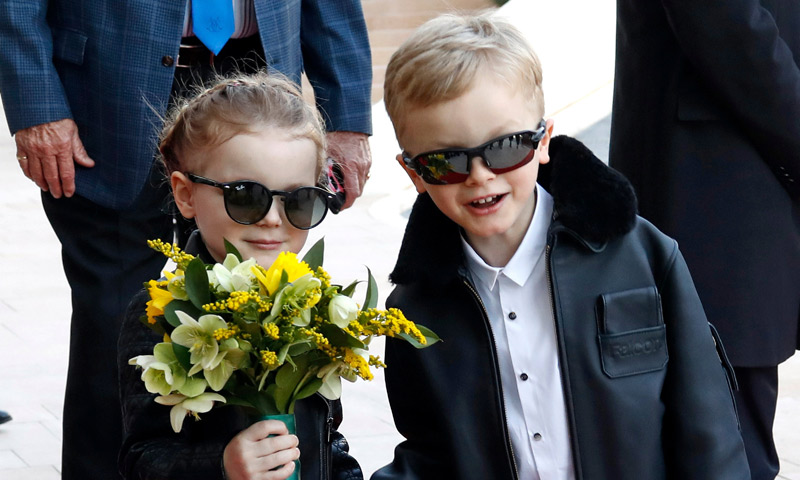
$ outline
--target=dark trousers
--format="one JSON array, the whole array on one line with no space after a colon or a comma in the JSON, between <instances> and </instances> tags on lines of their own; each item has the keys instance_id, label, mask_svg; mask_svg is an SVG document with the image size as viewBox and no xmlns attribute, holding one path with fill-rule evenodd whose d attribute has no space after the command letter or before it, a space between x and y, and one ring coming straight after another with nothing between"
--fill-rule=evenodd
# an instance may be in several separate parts
<instances>
[{"instance_id":1,"label":"dark trousers","mask_svg":"<svg viewBox=\"0 0 800 480\"><path fill-rule=\"evenodd\" d=\"M159 238L172 241L172 220L165 210L169 186L155 173L131 208L119 211L101 207L82 197L55 199L43 191L42 202L50 223L62 245L62 261L72 295L72 312L68 371L63 418L62 479L67 480L119 480L117 458L122 439L122 429L117 370L117 344L122 316L133 295L141 289L144 281L159 277L167 258L148 247L145 240Z\"/></svg>"},{"instance_id":2,"label":"dark trousers","mask_svg":"<svg viewBox=\"0 0 800 480\"><path fill-rule=\"evenodd\" d=\"M773 426L776 409L778 386L778 366L750 368L746 367L733 367L739 387L735 397L752 480L774 480L779 472L779 461L773 438Z\"/></svg>"}]
</instances>

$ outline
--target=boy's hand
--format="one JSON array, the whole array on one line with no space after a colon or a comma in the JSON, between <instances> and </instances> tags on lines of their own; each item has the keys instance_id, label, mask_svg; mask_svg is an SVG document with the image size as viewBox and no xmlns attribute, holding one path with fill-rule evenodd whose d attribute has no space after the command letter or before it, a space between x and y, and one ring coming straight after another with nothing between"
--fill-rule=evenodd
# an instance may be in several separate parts
<instances>
[{"instance_id":1,"label":"boy's hand","mask_svg":"<svg viewBox=\"0 0 800 480\"><path fill-rule=\"evenodd\" d=\"M294 435L289 435L285 424L276 420L263 420L252 425L235 436L227 445L223 454L223 465L227 480L253 480L257 479L276 480L286 479L293 471L295 467L294 460L299 459L298 438Z\"/></svg>"}]
</instances>

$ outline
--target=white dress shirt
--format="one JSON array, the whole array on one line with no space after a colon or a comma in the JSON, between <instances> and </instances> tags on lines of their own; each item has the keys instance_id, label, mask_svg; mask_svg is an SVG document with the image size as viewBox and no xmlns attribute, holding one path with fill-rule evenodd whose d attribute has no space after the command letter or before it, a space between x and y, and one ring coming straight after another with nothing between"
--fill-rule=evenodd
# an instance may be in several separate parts
<instances>
[{"instance_id":1,"label":"white dress shirt","mask_svg":"<svg viewBox=\"0 0 800 480\"><path fill-rule=\"evenodd\" d=\"M553 198L537 184L537 202L532 220L520 246L504 268L488 266L462 236L462 242L466 255L468 268L475 282L475 286L486 308L496 343L509 432L520 479L529 480L573 480L574 474L565 403L560 372L554 318L548 286L545 255L546 237L553 210Z\"/></svg>"},{"instance_id":2,"label":"white dress shirt","mask_svg":"<svg viewBox=\"0 0 800 480\"><path fill-rule=\"evenodd\" d=\"M254 0L232 0L233 4L235 28L234 32L230 38L243 38L248 37L258 32L258 26L254 4ZM186 37L193 36L191 10L192 0L188 0L185 15L182 37Z\"/></svg>"}]
</instances>

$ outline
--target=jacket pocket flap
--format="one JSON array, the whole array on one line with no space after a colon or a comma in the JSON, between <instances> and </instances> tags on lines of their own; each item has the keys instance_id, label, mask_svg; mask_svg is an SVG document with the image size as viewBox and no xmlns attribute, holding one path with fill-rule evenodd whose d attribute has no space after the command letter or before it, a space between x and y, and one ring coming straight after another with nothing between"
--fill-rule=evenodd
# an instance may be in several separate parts
<instances>
[{"instance_id":1,"label":"jacket pocket flap","mask_svg":"<svg viewBox=\"0 0 800 480\"><path fill-rule=\"evenodd\" d=\"M88 37L79 32L71 30L55 28L53 31L53 54L55 58L69 62L80 66L83 62L86 45Z\"/></svg>"},{"instance_id":2,"label":"jacket pocket flap","mask_svg":"<svg viewBox=\"0 0 800 480\"><path fill-rule=\"evenodd\" d=\"M658 326L622 333L599 335L602 367L605 374L612 378L628 376L660 370L666 366L668 359L666 340L666 328L663 324Z\"/></svg>"},{"instance_id":3,"label":"jacket pocket flap","mask_svg":"<svg viewBox=\"0 0 800 480\"><path fill-rule=\"evenodd\" d=\"M598 300L598 319L600 323L600 334L614 334L663 325L660 296L655 286L649 286L625 291L602 294Z\"/></svg>"}]
</instances>

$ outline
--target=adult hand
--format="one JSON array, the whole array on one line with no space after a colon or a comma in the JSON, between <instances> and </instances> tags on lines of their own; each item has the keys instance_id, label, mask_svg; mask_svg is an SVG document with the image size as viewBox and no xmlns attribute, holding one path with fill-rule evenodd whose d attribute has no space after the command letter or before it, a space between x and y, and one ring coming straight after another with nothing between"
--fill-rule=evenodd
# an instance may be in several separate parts
<instances>
[{"instance_id":1,"label":"adult hand","mask_svg":"<svg viewBox=\"0 0 800 480\"><path fill-rule=\"evenodd\" d=\"M63 195L70 198L75 192L75 163L85 167L93 167L95 163L88 155L79 137L77 125L72 119L63 119L57 121L33 126L16 132L15 139L17 150L17 158L24 175L34 181L43 191L49 191L54 198L59 198Z\"/></svg>"},{"instance_id":2,"label":"adult hand","mask_svg":"<svg viewBox=\"0 0 800 480\"><path fill-rule=\"evenodd\" d=\"M266 420L255 423L235 436L228 444L223 453L223 465L227 480L284 480L294 471L295 465L293 461L299 459L298 438L294 435L289 435L285 423L275 420Z\"/></svg>"},{"instance_id":3,"label":"adult hand","mask_svg":"<svg viewBox=\"0 0 800 480\"><path fill-rule=\"evenodd\" d=\"M341 209L349 208L362 193L364 185L369 176L369 170L371 166L371 154L368 141L368 135L363 133L343 131L335 131L327 133L328 154L341 168L344 178L345 202Z\"/></svg>"}]
</instances>

